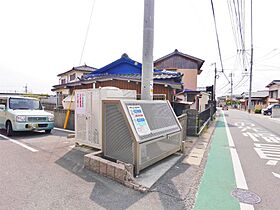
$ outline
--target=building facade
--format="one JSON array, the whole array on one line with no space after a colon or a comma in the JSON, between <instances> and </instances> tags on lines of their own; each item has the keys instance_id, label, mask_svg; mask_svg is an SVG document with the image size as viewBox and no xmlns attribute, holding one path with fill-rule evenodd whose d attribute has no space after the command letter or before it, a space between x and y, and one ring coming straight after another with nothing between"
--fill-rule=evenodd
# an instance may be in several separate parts
<instances>
[{"instance_id":1,"label":"building facade","mask_svg":"<svg viewBox=\"0 0 280 210\"><path fill-rule=\"evenodd\" d=\"M82 77L90 73L95 70L96 70L96 68L85 65L80 66L74 67L73 68L65 72L61 73L57 75L59 78L59 84L55 86L59 87L57 88L53 88L52 91L54 91L56 93L57 103L56 101L56 106L58 107L62 106L62 100L70 94L70 88L68 88L69 85L77 83Z\"/></svg>"},{"instance_id":2,"label":"building facade","mask_svg":"<svg viewBox=\"0 0 280 210\"><path fill-rule=\"evenodd\" d=\"M280 103L280 80L274 80L265 87L269 88L269 97L268 101L270 104L279 103Z\"/></svg>"},{"instance_id":3,"label":"building facade","mask_svg":"<svg viewBox=\"0 0 280 210\"><path fill-rule=\"evenodd\" d=\"M97 69L86 75L84 75L77 81L69 83L54 85L52 91L62 93L66 92L71 95L75 89L86 89L93 88L106 87L110 86L119 88L121 89L136 90L139 97L141 93L141 86L142 64L136 61L129 58L127 54L123 54L121 58L99 69ZM177 91L182 89L182 82L181 84L182 75L181 73L170 71L162 71L154 68L153 79L154 84L153 88L154 98L164 99L172 101Z\"/></svg>"},{"instance_id":4,"label":"building facade","mask_svg":"<svg viewBox=\"0 0 280 210\"><path fill-rule=\"evenodd\" d=\"M156 60L154 63L155 68L161 69L165 69L171 71L175 71L180 73L183 74L182 81L185 90L186 89L187 89L195 91L197 88L197 76L202 72L201 68L204 62L204 60L188 55L178 51L176 48L175 51L171 53Z\"/></svg>"}]
</instances>

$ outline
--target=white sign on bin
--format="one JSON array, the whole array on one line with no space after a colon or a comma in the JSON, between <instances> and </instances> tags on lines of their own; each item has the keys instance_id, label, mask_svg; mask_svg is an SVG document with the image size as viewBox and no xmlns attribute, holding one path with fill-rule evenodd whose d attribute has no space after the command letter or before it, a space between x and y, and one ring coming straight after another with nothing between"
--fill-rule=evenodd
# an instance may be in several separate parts
<instances>
[{"instance_id":1,"label":"white sign on bin","mask_svg":"<svg viewBox=\"0 0 280 210\"><path fill-rule=\"evenodd\" d=\"M76 110L77 114L85 114L86 109L85 105L86 107L86 98L85 93L77 93L76 98L76 107L75 112Z\"/></svg>"},{"instance_id":2,"label":"white sign on bin","mask_svg":"<svg viewBox=\"0 0 280 210\"><path fill-rule=\"evenodd\" d=\"M132 106L128 106L128 109L133 122L135 128L139 136L147 135L151 133L151 131L149 127L142 109L140 105L130 105Z\"/></svg>"}]
</instances>

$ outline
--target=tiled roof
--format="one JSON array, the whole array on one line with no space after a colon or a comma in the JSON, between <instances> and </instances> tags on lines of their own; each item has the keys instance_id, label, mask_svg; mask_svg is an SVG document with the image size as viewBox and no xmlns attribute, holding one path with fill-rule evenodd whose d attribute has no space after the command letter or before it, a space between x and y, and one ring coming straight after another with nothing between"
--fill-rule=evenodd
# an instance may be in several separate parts
<instances>
[{"instance_id":1,"label":"tiled roof","mask_svg":"<svg viewBox=\"0 0 280 210\"><path fill-rule=\"evenodd\" d=\"M98 69L93 72L89 74L84 76L83 79L88 79L95 78L100 76L109 75L112 77L115 75L119 77L119 76L126 77L131 75L139 77L141 77L142 69L142 64L136 61L129 58L127 54L123 54L121 58L99 69ZM182 77L182 74L178 72L155 69L154 70L154 79L165 79L178 78Z\"/></svg>"},{"instance_id":2,"label":"tiled roof","mask_svg":"<svg viewBox=\"0 0 280 210\"><path fill-rule=\"evenodd\" d=\"M57 85L54 85L52 91L56 90L57 89L71 87L77 86L85 84L91 84L91 83L99 81L99 82L113 80L113 79L118 80L124 80L128 81L128 80L137 82L141 82L141 75L136 75L130 74L132 75L102 75L92 78L90 78L86 80L82 80L70 83ZM181 89L182 87L182 86L181 82L178 82L170 80L164 79L160 79L154 78L153 82L156 84L159 84L168 85L175 89Z\"/></svg>"},{"instance_id":3,"label":"tiled roof","mask_svg":"<svg viewBox=\"0 0 280 210\"><path fill-rule=\"evenodd\" d=\"M72 71L81 71L90 73L91 72L95 70L96 70L96 68L89 66L88 67L85 63L85 65L74 67L71 69L65 72L59 74L56 76L62 76L60 75L66 74Z\"/></svg>"},{"instance_id":4,"label":"tiled roof","mask_svg":"<svg viewBox=\"0 0 280 210\"><path fill-rule=\"evenodd\" d=\"M274 80L266 86L268 88L273 85L276 84L276 85L280 85L280 80Z\"/></svg>"},{"instance_id":5,"label":"tiled roof","mask_svg":"<svg viewBox=\"0 0 280 210\"><path fill-rule=\"evenodd\" d=\"M252 98L264 98L269 96L269 91L265 90L266 91L262 91L252 92L251 95ZM249 96L249 93L248 92L241 94L246 98L250 97Z\"/></svg>"}]
</instances>

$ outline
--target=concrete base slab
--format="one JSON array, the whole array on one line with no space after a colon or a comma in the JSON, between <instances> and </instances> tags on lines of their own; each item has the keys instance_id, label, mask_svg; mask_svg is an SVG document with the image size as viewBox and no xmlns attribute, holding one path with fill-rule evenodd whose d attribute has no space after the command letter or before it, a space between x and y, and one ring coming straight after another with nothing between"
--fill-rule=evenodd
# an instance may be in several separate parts
<instances>
[{"instance_id":1,"label":"concrete base slab","mask_svg":"<svg viewBox=\"0 0 280 210\"><path fill-rule=\"evenodd\" d=\"M145 187L150 189L160 177L162 177L171 167L175 165L180 158L181 158L182 154L174 154L170 156L147 168L142 171L141 172L139 176L135 178L135 182Z\"/></svg>"},{"instance_id":2,"label":"concrete base slab","mask_svg":"<svg viewBox=\"0 0 280 210\"><path fill-rule=\"evenodd\" d=\"M190 157L187 159L183 160L182 164L183 163L185 164L199 166L201 163L202 159L198 157Z\"/></svg>"},{"instance_id":3,"label":"concrete base slab","mask_svg":"<svg viewBox=\"0 0 280 210\"><path fill-rule=\"evenodd\" d=\"M185 164L200 166L202 160L208 144L204 142L199 142L190 152L190 154L181 162Z\"/></svg>"}]
</instances>

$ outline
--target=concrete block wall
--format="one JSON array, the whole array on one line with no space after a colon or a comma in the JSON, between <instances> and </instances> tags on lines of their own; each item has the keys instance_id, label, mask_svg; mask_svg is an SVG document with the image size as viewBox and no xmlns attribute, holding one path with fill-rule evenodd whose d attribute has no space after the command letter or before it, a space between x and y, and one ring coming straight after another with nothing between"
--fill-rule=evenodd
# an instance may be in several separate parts
<instances>
[{"instance_id":1,"label":"concrete block wall","mask_svg":"<svg viewBox=\"0 0 280 210\"><path fill-rule=\"evenodd\" d=\"M54 112L54 121L55 127L59 128L63 128L65 119L66 117L67 110L61 109L55 109ZM74 130L75 128L75 113L74 111L70 111L69 121L68 122L67 127L66 129L70 130Z\"/></svg>"},{"instance_id":2,"label":"concrete block wall","mask_svg":"<svg viewBox=\"0 0 280 210\"><path fill-rule=\"evenodd\" d=\"M184 141L186 139L187 135L187 114L183 114L179 116L178 119L182 127L182 141Z\"/></svg>"},{"instance_id":3,"label":"concrete block wall","mask_svg":"<svg viewBox=\"0 0 280 210\"><path fill-rule=\"evenodd\" d=\"M270 117L275 118L280 118L280 108L272 108L272 116Z\"/></svg>"},{"instance_id":4,"label":"concrete block wall","mask_svg":"<svg viewBox=\"0 0 280 210\"><path fill-rule=\"evenodd\" d=\"M188 111L187 109L187 136L197 136L198 124L198 114L197 110L193 109L189 109Z\"/></svg>"},{"instance_id":5,"label":"concrete block wall","mask_svg":"<svg viewBox=\"0 0 280 210\"><path fill-rule=\"evenodd\" d=\"M133 175L133 165L117 161L117 163L110 161L106 159L102 158L102 153L100 152L93 152L95 153L91 153L84 156L84 167L96 173L100 174L116 181L128 187L141 192L147 192L148 189L136 183L134 178Z\"/></svg>"}]
</instances>

